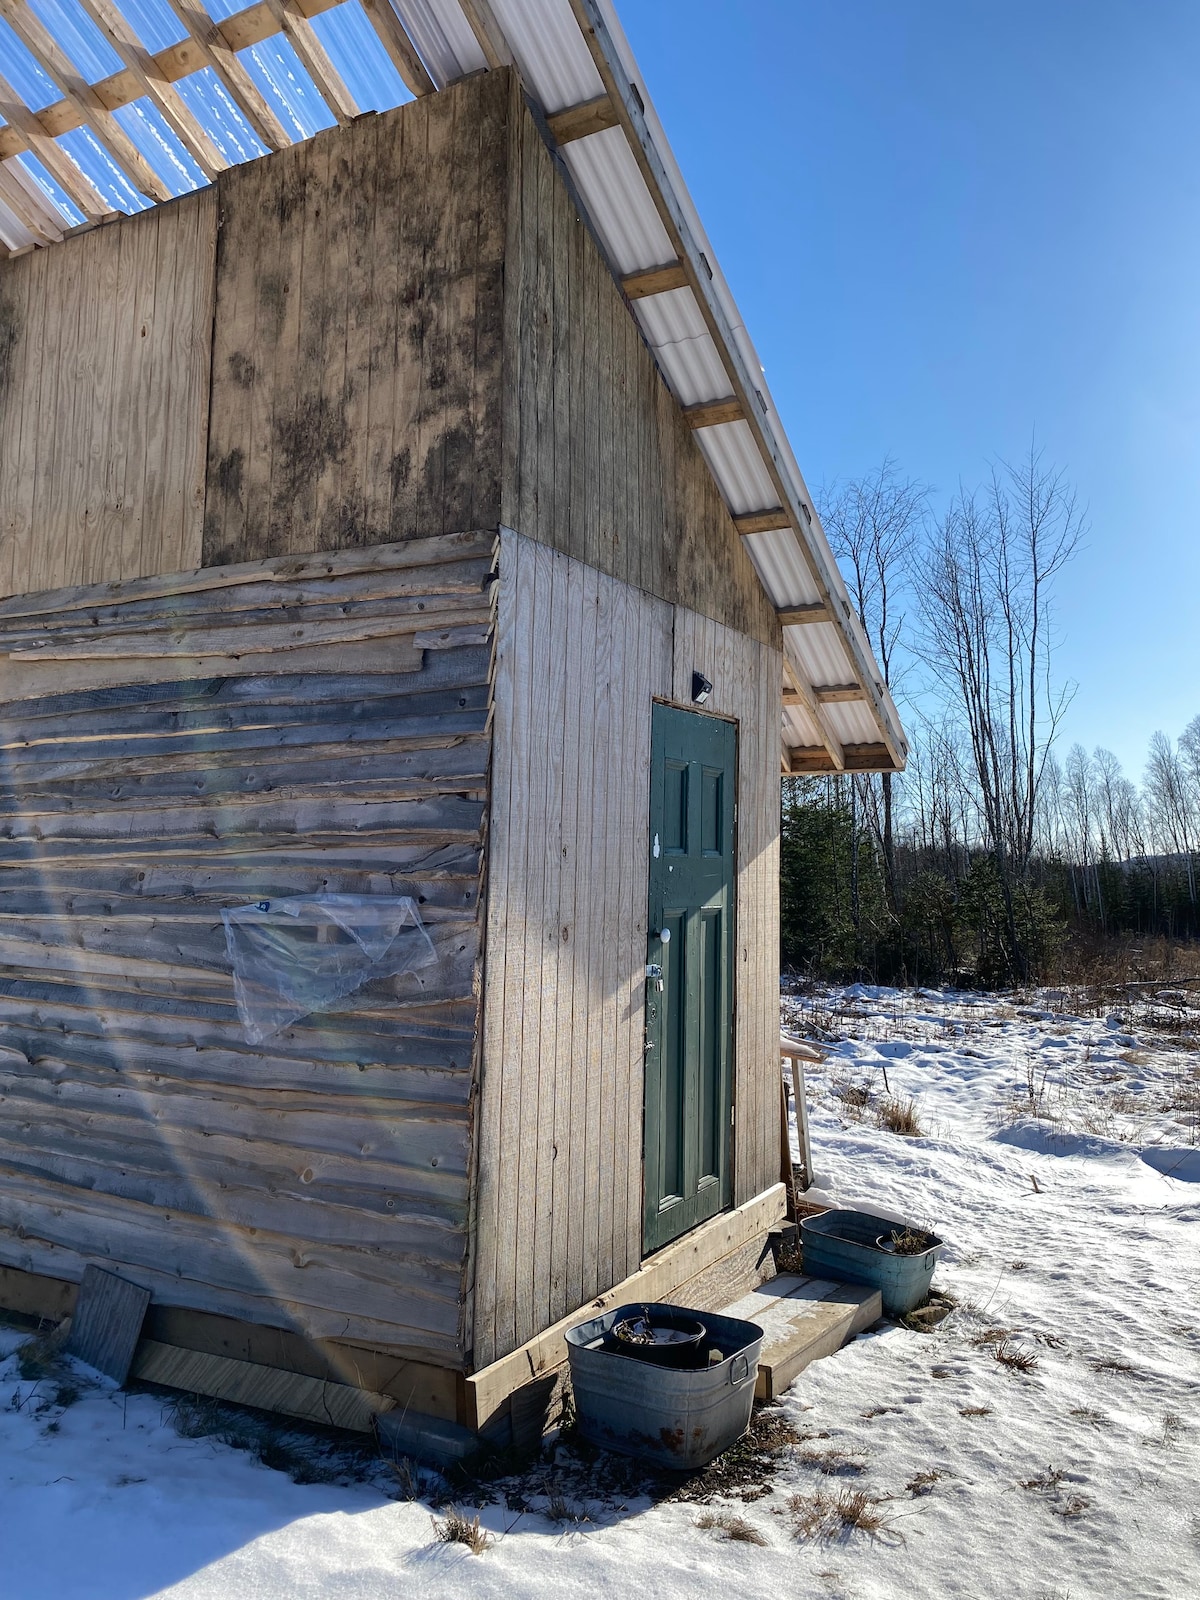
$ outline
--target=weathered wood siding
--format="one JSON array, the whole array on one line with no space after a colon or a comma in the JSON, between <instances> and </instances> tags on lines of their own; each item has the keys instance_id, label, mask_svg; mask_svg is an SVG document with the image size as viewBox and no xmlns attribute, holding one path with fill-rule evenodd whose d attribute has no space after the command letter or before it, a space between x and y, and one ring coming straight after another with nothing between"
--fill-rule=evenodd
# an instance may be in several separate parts
<instances>
[{"instance_id":1,"label":"weathered wood siding","mask_svg":"<svg viewBox=\"0 0 1200 1600\"><path fill-rule=\"evenodd\" d=\"M454 1366L463 1358L471 1098L477 1019L478 897L487 767L491 534L416 541L300 562L296 558L96 589L47 592L0 603L0 1227L0 1263L74 1280L88 1259L125 1268L163 1306L183 1306L323 1337L346 1338ZM425 973L380 982L254 1048L238 1024L219 908L320 890L417 896L442 961Z\"/></svg>"},{"instance_id":2,"label":"weathered wood siding","mask_svg":"<svg viewBox=\"0 0 1200 1600\"><path fill-rule=\"evenodd\" d=\"M497 630L493 775L489 839L483 1070L479 1124L473 1365L479 1369L638 1268L642 1244L643 997L646 942L651 705L655 697L689 703L691 670L700 668L713 682L712 710L738 719L739 743L734 1191L739 1203L778 1179L778 689L782 667L779 653L713 621L659 600L541 543L503 532Z\"/></svg>"},{"instance_id":3,"label":"weathered wood siding","mask_svg":"<svg viewBox=\"0 0 1200 1600\"><path fill-rule=\"evenodd\" d=\"M778 622L680 407L663 380L633 316L526 107L517 105L513 125L507 256L504 523L652 594L707 615L771 646L782 642Z\"/></svg>"},{"instance_id":4,"label":"weathered wood siding","mask_svg":"<svg viewBox=\"0 0 1200 1600\"><path fill-rule=\"evenodd\" d=\"M289 552L334 549L498 524L499 513L505 221L510 93L507 73L485 76L221 175L204 563L215 564Z\"/></svg>"},{"instance_id":5,"label":"weathered wood siding","mask_svg":"<svg viewBox=\"0 0 1200 1600\"><path fill-rule=\"evenodd\" d=\"M199 565L208 418L216 194L210 189L0 265L0 595L129 578Z\"/></svg>"}]
</instances>

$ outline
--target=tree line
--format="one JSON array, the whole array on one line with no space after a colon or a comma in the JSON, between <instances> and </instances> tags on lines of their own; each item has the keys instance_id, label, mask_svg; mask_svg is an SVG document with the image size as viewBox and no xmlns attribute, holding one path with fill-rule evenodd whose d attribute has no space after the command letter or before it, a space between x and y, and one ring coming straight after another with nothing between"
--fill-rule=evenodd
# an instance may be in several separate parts
<instances>
[{"instance_id":1,"label":"tree line","mask_svg":"<svg viewBox=\"0 0 1200 1600\"><path fill-rule=\"evenodd\" d=\"M828 976L859 976L882 982L1003 984L1056 977L1080 948L1132 936L1200 937L1197 866L1200 849L1200 715L1176 739L1156 731L1140 786L1127 777L1110 751L1059 750L1059 732L1073 689L1056 672L1055 586L1086 538L1086 520L1070 482L1033 447L1021 463L998 466L977 490L961 490L935 515L928 490L888 461L865 478L836 485L823 496L822 519L889 688L902 705L912 749L905 774L785 778L782 825L782 933L784 963Z\"/></svg>"}]
</instances>

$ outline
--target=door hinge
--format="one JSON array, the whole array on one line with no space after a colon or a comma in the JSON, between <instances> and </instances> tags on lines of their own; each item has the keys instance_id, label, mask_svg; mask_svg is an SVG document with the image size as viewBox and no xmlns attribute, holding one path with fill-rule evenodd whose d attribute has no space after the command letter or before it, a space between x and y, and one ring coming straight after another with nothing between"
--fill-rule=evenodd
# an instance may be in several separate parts
<instances>
[{"instance_id":1,"label":"door hinge","mask_svg":"<svg viewBox=\"0 0 1200 1600\"><path fill-rule=\"evenodd\" d=\"M736 1109L734 1105L731 1105L730 1112L730 1121L731 1127L735 1126L736 1114Z\"/></svg>"}]
</instances>

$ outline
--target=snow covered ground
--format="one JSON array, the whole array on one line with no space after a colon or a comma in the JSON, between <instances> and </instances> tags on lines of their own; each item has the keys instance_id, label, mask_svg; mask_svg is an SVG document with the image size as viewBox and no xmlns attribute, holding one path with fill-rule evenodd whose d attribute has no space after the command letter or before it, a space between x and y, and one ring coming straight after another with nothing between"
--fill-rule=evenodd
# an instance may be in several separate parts
<instances>
[{"instance_id":1,"label":"snow covered ground","mask_svg":"<svg viewBox=\"0 0 1200 1600\"><path fill-rule=\"evenodd\" d=\"M14 1351L21 1335L0 1331L0 1595L6 1600L136 1600L161 1593L182 1600L389 1600L396 1595L542 1597L889 1597L1187 1600L1200 1594L1200 1074L1200 1057L1168 1013L1108 1019L1071 1016L1068 996L1022 1005L1008 998L854 989L784 1003L785 1018L830 1040L828 1062L809 1076L813 1141L822 1197L934 1227L948 1242L935 1282L958 1306L928 1333L888 1324L804 1373L781 1406L798 1439L780 1454L766 1493L704 1506L628 1491L589 1498L568 1449L522 1481L457 1501L493 1538L483 1555L436 1540L430 1504L404 1498L390 1473L348 1465L343 1483L303 1483L212 1437L184 1437L172 1422L193 1415L150 1393L120 1394L78 1372L23 1379ZM877 1125L887 1097L914 1101L923 1136L904 1138ZM697 1525L706 1512L740 1517L762 1545ZM882 1521L873 1532L842 1524L837 1507Z\"/></svg>"}]
</instances>

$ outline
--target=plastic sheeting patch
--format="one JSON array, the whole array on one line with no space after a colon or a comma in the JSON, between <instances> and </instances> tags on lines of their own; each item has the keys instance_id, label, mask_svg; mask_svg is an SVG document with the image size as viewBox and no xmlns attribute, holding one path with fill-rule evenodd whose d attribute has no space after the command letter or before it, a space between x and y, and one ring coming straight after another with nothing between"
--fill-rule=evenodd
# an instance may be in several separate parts
<instances>
[{"instance_id":1,"label":"plastic sheeting patch","mask_svg":"<svg viewBox=\"0 0 1200 1600\"><path fill-rule=\"evenodd\" d=\"M272 899L222 912L239 1016L248 1042L259 1044L295 1020L328 1009L370 981L418 970L437 963L437 955L413 898L320 894Z\"/></svg>"}]
</instances>

